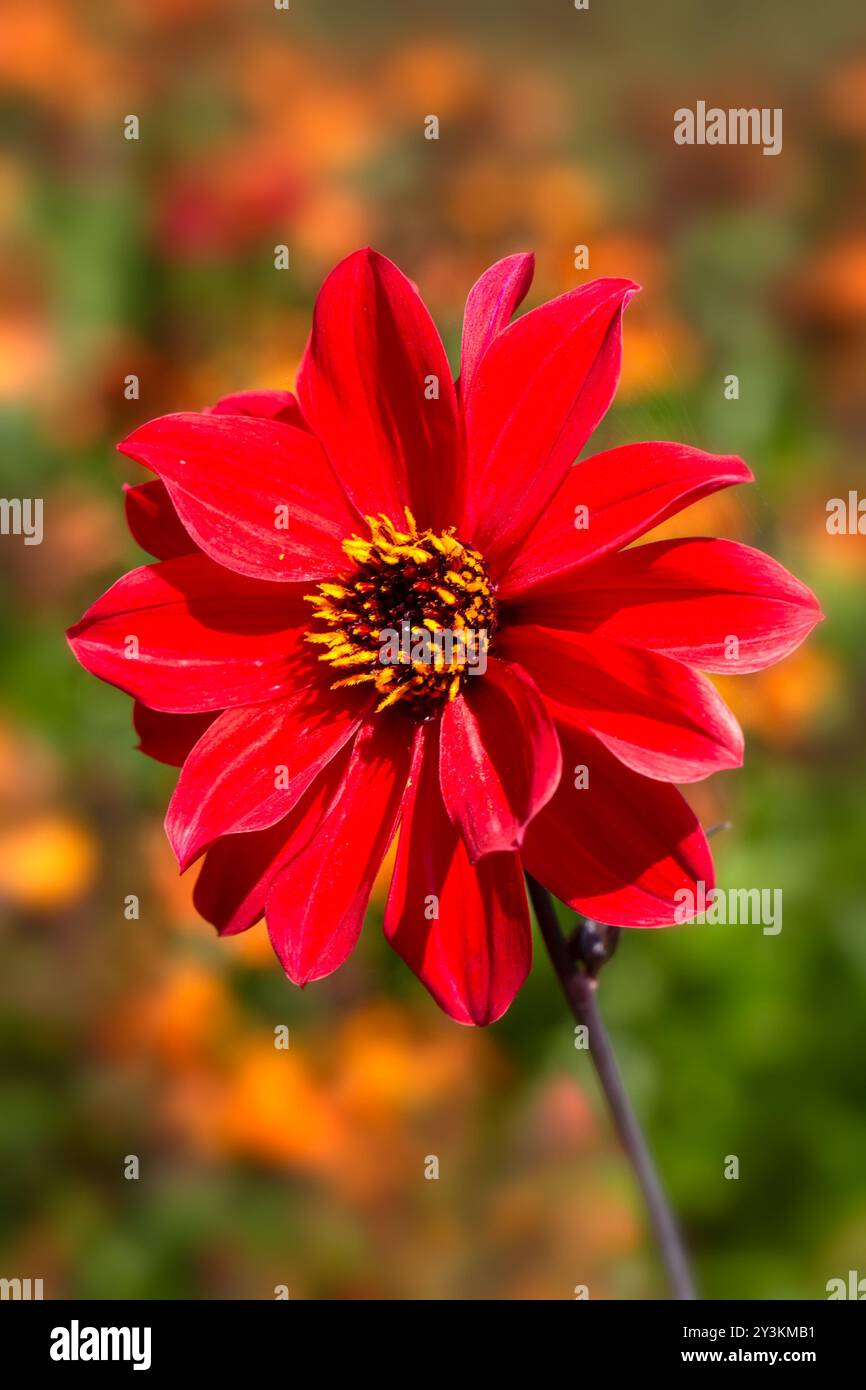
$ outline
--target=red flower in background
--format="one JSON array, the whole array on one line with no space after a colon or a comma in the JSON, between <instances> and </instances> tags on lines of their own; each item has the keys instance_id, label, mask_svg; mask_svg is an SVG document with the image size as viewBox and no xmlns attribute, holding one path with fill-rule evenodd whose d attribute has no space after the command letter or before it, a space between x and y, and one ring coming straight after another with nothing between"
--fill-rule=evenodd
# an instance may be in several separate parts
<instances>
[{"instance_id":1,"label":"red flower in background","mask_svg":"<svg viewBox=\"0 0 866 1390\"><path fill-rule=\"evenodd\" d=\"M466 301L460 381L453 383L442 343L417 291L389 260L365 250L338 264L321 289L297 393L249 393L224 400L210 413L167 416L136 429L120 448L160 477L126 493L133 536L158 560L120 579L69 633L75 655L88 670L132 695L143 751L182 768L165 824L182 869L205 854L194 900L222 934L241 932L263 917L288 977L301 985L335 970L357 941L375 875L399 826L398 858L384 918L386 937L450 1015L463 1023L488 1023L502 1015L528 972L532 949L523 869L572 908L608 923L638 927L672 923L679 890L713 884L712 860L702 828L673 782L690 782L742 762L742 732L703 671L754 672L793 651L821 616L813 595L776 562L741 543L703 538L628 545L660 522L715 489L753 479L744 462L671 443L641 443L607 451L571 466L612 401L620 369L622 312L638 286L615 278L588 284L509 322L532 280L532 257L510 256L483 274ZM490 639L484 675L458 641L447 658L383 664L382 633L406 623L409 634L485 631Z\"/></svg>"},{"instance_id":2,"label":"red flower in background","mask_svg":"<svg viewBox=\"0 0 866 1390\"><path fill-rule=\"evenodd\" d=\"M229 146L216 150L208 162L199 155L188 165L170 171L160 189L153 233L160 253L169 260L198 261L237 255L260 243L263 234L277 231L303 200L302 182L277 154L272 154L266 149Z\"/></svg>"}]
</instances>

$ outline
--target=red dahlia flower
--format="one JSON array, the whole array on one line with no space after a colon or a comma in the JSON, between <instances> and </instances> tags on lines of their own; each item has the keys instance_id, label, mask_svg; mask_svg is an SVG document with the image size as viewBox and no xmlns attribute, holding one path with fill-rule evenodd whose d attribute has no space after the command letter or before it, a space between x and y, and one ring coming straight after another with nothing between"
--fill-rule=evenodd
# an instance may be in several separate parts
<instances>
[{"instance_id":1,"label":"red dahlia flower","mask_svg":"<svg viewBox=\"0 0 866 1390\"><path fill-rule=\"evenodd\" d=\"M774 561L741 543L703 538L628 545L697 498L753 477L744 462L673 443L640 443L606 451L573 465L614 396L620 366L622 313L638 286L624 279L596 280L509 322L531 283L532 256L513 255L487 270L465 305L460 379L453 384L442 342L416 289L389 260L365 250L338 264L321 289L295 398L287 393L249 393L224 400L210 412L165 416L136 429L119 448L159 477L126 493L132 535L158 560L121 578L69 633L74 653L87 670L133 695L142 751L182 768L165 824L182 870L204 855L194 901L222 935L243 931L263 917L286 974L299 985L326 975L343 962L357 942L375 875L399 826L399 850L385 913L385 936L448 1013L462 1023L489 1024L505 1011L528 972L532 948L523 869L572 908L612 925L655 928L674 921L678 890L712 885L712 861L703 830L675 785L742 762L742 732L703 671L756 671L793 651L821 616L812 593ZM452 646L383 660L385 630L453 638ZM470 660L472 631L486 634L483 662Z\"/></svg>"}]
</instances>

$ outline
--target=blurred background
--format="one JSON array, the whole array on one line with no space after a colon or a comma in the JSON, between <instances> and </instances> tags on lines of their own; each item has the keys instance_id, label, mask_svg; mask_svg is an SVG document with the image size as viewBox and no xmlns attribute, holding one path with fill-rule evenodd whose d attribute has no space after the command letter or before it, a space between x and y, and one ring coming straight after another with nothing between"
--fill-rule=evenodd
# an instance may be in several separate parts
<instances>
[{"instance_id":1,"label":"blurred background","mask_svg":"<svg viewBox=\"0 0 866 1390\"><path fill-rule=\"evenodd\" d=\"M705 823L732 822L714 841L721 885L783 888L784 930L774 937L748 925L626 933L602 983L602 1002L631 1089L711 1298L824 1298L827 1279L866 1269L866 924L864 920L864 537L826 533L826 501L863 486L866 415L866 40L859 0L631 4L629 0L445 2L294 0L286 13L264 0L6 0L0 37L2 254L0 323L1 493L45 499L43 545L0 537L0 917L0 1276L43 1277L46 1297L269 1298L280 1283L296 1298L570 1298L579 1283L595 1298L665 1296L642 1210L544 955L504 1021L483 1033L448 1022L381 940L382 878L361 947L340 974L301 993L285 982L261 927L220 943L191 910L191 882L179 879L160 824L175 774L136 753L128 700L75 666L61 633L113 579L143 559L125 532L120 484L136 471L113 448L139 422L166 411L200 409L236 388L291 387L319 281L339 257L368 242L394 258L419 285L454 354L465 293L488 262L520 248L537 252L534 303L601 273L633 276L645 289L627 314L622 391L593 446L667 437L747 457L759 485L702 503L667 526L665 534L722 534L767 548L816 589L829 620L783 667L723 684L748 736L746 768L689 790ZM673 111L696 103L784 108L784 153L674 145ZM274 245L290 247L291 269L274 270ZM124 377L140 376L140 400L124 399ZM589 271L574 270L575 245L589 246ZM724 399L727 374L740 376L740 400ZM290 1050L274 1050L276 1025L289 1026ZM140 139L122 138L127 115L140 117ZM140 920L124 918L126 895L139 895ZM723 1178L727 1155L739 1156L740 1179ZM123 1178L126 1156L140 1158L139 1180ZM440 119L439 141L423 138L429 114ZM430 1154L439 1156L439 1181L423 1178Z\"/></svg>"}]
</instances>

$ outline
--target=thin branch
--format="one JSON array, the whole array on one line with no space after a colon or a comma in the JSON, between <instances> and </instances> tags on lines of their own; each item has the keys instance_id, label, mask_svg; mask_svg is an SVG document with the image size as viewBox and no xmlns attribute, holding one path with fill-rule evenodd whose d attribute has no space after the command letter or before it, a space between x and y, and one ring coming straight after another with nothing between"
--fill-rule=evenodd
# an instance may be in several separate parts
<instances>
[{"instance_id":1,"label":"thin branch","mask_svg":"<svg viewBox=\"0 0 866 1390\"><path fill-rule=\"evenodd\" d=\"M601 928L588 921L582 921L575 936L568 940L563 936L550 894L527 874L529 892L543 938L560 984L576 1021L587 1028L590 1054L619 1136L628 1156L645 1199L651 1224L657 1240L674 1300L695 1300L697 1296L686 1253L677 1224L625 1088L599 1008L597 999L598 971L615 949L618 933L615 929Z\"/></svg>"}]
</instances>

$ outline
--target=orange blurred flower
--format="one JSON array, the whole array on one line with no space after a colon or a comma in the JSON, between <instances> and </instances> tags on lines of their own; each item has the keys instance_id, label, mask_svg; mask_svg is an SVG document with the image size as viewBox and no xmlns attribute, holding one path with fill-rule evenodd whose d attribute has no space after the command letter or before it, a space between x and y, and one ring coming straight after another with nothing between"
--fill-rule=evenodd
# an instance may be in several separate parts
<instances>
[{"instance_id":1,"label":"orange blurred flower","mask_svg":"<svg viewBox=\"0 0 866 1390\"><path fill-rule=\"evenodd\" d=\"M660 313L652 316L636 314L627 329L618 399L625 402L649 395L680 390L692 381L700 368L701 354L696 338L683 323L669 314Z\"/></svg>"},{"instance_id":2,"label":"orange blurred flower","mask_svg":"<svg viewBox=\"0 0 866 1390\"><path fill-rule=\"evenodd\" d=\"M576 1086L571 1078L564 1075L557 1075L544 1082L534 1101L524 1130L536 1156L565 1157L589 1149L598 1139L598 1129L592 1108L585 1093Z\"/></svg>"},{"instance_id":3,"label":"orange blurred flower","mask_svg":"<svg viewBox=\"0 0 866 1390\"><path fill-rule=\"evenodd\" d=\"M795 308L817 322L839 328L861 325L866 319L866 234L859 231L848 231L839 235L811 256L807 274L799 270L792 292Z\"/></svg>"},{"instance_id":4,"label":"orange blurred flower","mask_svg":"<svg viewBox=\"0 0 866 1390\"><path fill-rule=\"evenodd\" d=\"M431 114L443 118L464 110L483 98L488 87L479 55L468 47L452 40L428 40L400 48L387 60L377 83L380 98L387 112L417 120L420 129L425 116Z\"/></svg>"},{"instance_id":5,"label":"orange blurred flower","mask_svg":"<svg viewBox=\"0 0 866 1390\"><path fill-rule=\"evenodd\" d=\"M14 558L16 574L22 592L41 602L63 601L79 579L119 563L126 555L126 542L117 525L117 502L93 493L89 494L79 487L63 486L48 492L45 498L45 515L51 518L51 524L46 528L41 550L42 565L28 566L20 551Z\"/></svg>"},{"instance_id":6,"label":"orange blurred flower","mask_svg":"<svg viewBox=\"0 0 866 1390\"><path fill-rule=\"evenodd\" d=\"M328 1095L296 1049L278 1050L271 1040L253 1040L245 1042L233 1063L230 1076L220 1096L215 1119L215 1131L230 1151L268 1163L309 1166L315 1169L338 1160L341 1153L341 1121Z\"/></svg>"},{"instance_id":7,"label":"orange blurred flower","mask_svg":"<svg viewBox=\"0 0 866 1390\"><path fill-rule=\"evenodd\" d=\"M476 1038L462 1032L434 1029L427 1035L408 1013L394 1005L382 1003L360 1008L345 1021L336 1044L339 1063L335 1068L335 1095L342 1109L365 1127L374 1124L388 1128L399 1126L408 1115L422 1111L446 1098L452 1102L475 1091L487 1059L486 1039L479 1056Z\"/></svg>"},{"instance_id":8,"label":"orange blurred flower","mask_svg":"<svg viewBox=\"0 0 866 1390\"><path fill-rule=\"evenodd\" d=\"M330 182L311 191L297 211L292 227L290 242L313 263L328 267L359 246L367 244L376 239L376 221L373 207L357 193Z\"/></svg>"},{"instance_id":9,"label":"orange blurred flower","mask_svg":"<svg viewBox=\"0 0 866 1390\"><path fill-rule=\"evenodd\" d=\"M43 394L46 378L55 367L55 351L48 324L40 314L23 310L13 310L0 317L0 403L11 403L35 398Z\"/></svg>"},{"instance_id":10,"label":"orange blurred flower","mask_svg":"<svg viewBox=\"0 0 866 1390\"><path fill-rule=\"evenodd\" d=\"M493 128L493 138L497 145L501 143L510 154L541 154L569 132L570 106L568 95L549 68L529 69L521 63L518 67L496 73L496 98L485 114Z\"/></svg>"},{"instance_id":11,"label":"orange blurred flower","mask_svg":"<svg viewBox=\"0 0 866 1390\"><path fill-rule=\"evenodd\" d=\"M523 225L523 185L520 176L497 159L471 160L453 173L444 194L444 206L457 229L466 236L474 238L495 237Z\"/></svg>"},{"instance_id":12,"label":"orange blurred flower","mask_svg":"<svg viewBox=\"0 0 866 1390\"><path fill-rule=\"evenodd\" d=\"M384 910L396 861L398 840L396 835L385 855L375 878L370 900L370 908L377 908L381 911Z\"/></svg>"},{"instance_id":13,"label":"orange blurred flower","mask_svg":"<svg viewBox=\"0 0 866 1390\"><path fill-rule=\"evenodd\" d=\"M812 497L804 504L802 543L808 547L813 564L835 577L855 583L861 583L866 572L866 537L858 532L831 533L827 528L827 497ZM850 490L863 495L852 475L849 483L844 483L837 472L833 486L833 495L847 505Z\"/></svg>"},{"instance_id":14,"label":"orange blurred flower","mask_svg":"<svg viewBox=\"0 0 866 1390\"><path fill-rule=\"evenodd\" d=\"M699 500L657 526L636 541L639 545L658 541L716 534L747 539L751 526L742 494L730 489Z\"/></svg>"},{"instance_id":15,"label":"orange blurred flower","mask_svg":"<svg viewBox=\"0 0 866 1390\"><path fill-rule=\"evenodd\" d=\"M57 755L47 742L19 725L0 720L0 823L19 823L23 816L42 811L57 795L60 780Z\"/></svg>"},{"instance_id":16,"label":"orange blurred flower","mask_svg":"<svg viewBox=\"0 0 866 1390\"><path fill-rule=\"evenodd\" d=\"M236 1025L233 1001L221 977L192 959L169 960L159 980L124 1001L99 1029L99 1041L104 1050L124 1054L145 1052L175 1071L182 1071L214 1060L224 1040L230 1037Z\"/></svg>"},{"instance_id":17,"label":"orange blurred flower","mask_svg":"<svg viewBox=\"0 0 866 1390\"><path fill-rule=\"evenodd\" d=\"M275 956L264 921L237 935L221 938L221 944L232 959L245 968L265 968L272 970L275 964Z\"/></svg>"},{"instance_id":18,"label":"orange blurred flower","mask_svg":"<svg viewBox=\"0 0 866 1390\"><path fill-rule=\"evenodd\" d=\"M866 137L866 57L860 56L834 72L827 85L824 95L824 104L828 121L832 128L843 135L862 139Z\"/></svg>"},{"instance_id":19,"label":"orange blurred flower","mask_svg":"<svg viewBox=\"0 0 866 1390\"><path fill-rule=\"evenodd\" d=\"M667 281L667 266L662 249L647 236L642 233L609 233L593 238L591 246L591 265L584 278L590 279L602 276L619 276L627 274L641 285L645 298L653 300L663 292ZM639 298L635 303L634 309L642 302Z\"/></svg>"},{"instance_id":20,"label":"orange blurred flower","mask_svg":"<svg viewBox=\"0 0 866 1390\"><path fill-rule=\"evenodd\" d=\"M814 726L840 687L841 677L838 667L831 655L814 643L800 648L787 658L783 665L735 679L721 676L713 678L721 694L746 729L755 731L769 743L784 746L792 744Z\"/></svg>"},{"instance_id":21,"label":"orange blurred flower","mask_svg":"<svg viewBox=\"0 0 866 1390\"><path fill-rule=\"evenodd\" d=\"M519 200L527 218L531 237L530 244L542 247L588 243L604 212L606 199L601 186L594 175L574 164L562 162L532 169L523 182Z\"/></svg>"},{"instance_id":22,"label":"orange blurred flower","mask_svg":"<svg viewBox=\"0 0 866 1390\"><path fill-rule=\"evenodd\" d=\"M67 110L79 115L115 112L122 94L128 101L133 94L129 71L119 61L119 55L87 33L77 6L64 3L60 0L6 0L3 16L3 39L0 45L0 86L36 99L49 108Z\"/></svg>"},{"instance_id":23,"label":"orange blurred flower","mask_svg":"<svg viewBox=\"0 0 866 1390\"><path fill-rule=\"evenodd\" d=\"M380 122L374 108L374 86L360 83L322 63L312 52L254 45L245 49L245 60L235 66L239 90L253 118L262 139L279 149L290 150L297 171L314 181L331 173L350 169L372 153L381 138Z\"/></svg>"},{"instance_id":24,"label":"orange blurred flower","mask_svg":"<svg viewBox=\"0 0 866 1390\"><path fill-rule=\"evenodd\" d=\"M195 876L192 872L182 876L178 874L177 863L166 837L163 824L155 820L142 829L141 854L164 910L176 925L183 924L199 932L203 925L193 906L192 898ZM136 737L130 720L130 744ZM208 928L207 935L214 936L213 929ZM168 769L165 776L172 775Z\"/></svg>"}]
</instances>

